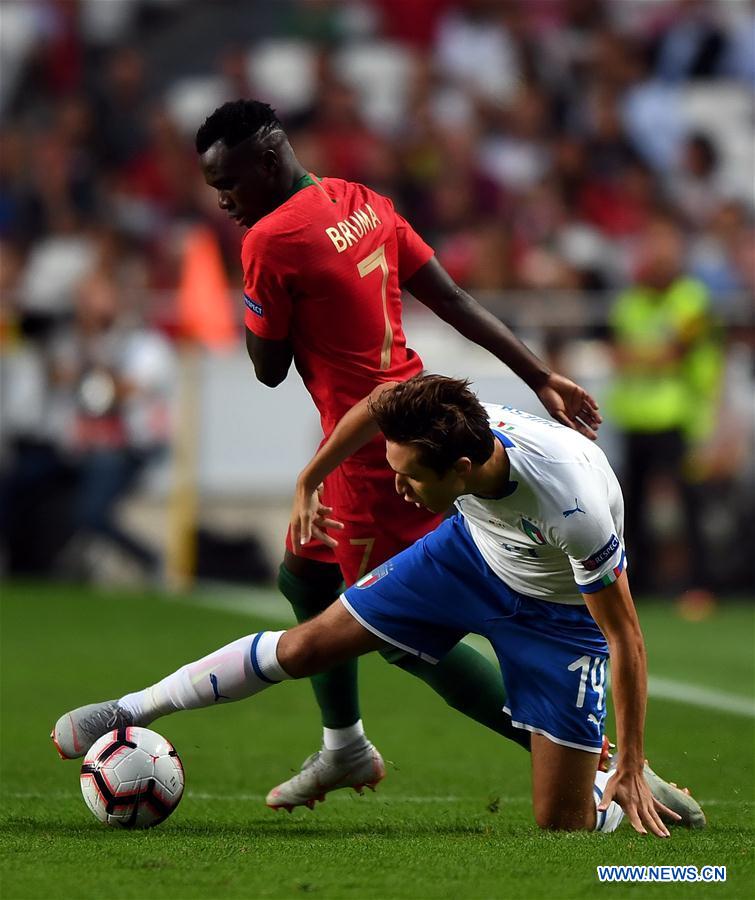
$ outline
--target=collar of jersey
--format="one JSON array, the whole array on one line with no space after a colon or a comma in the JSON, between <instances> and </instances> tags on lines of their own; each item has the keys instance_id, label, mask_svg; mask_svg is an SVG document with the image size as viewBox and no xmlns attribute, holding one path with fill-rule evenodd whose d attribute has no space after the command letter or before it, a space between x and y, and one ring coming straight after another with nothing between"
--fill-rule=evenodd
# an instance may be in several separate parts
<instances>
[{"instance_id":1,"label":"collar of jersey","mask_svg":"<svg viewBox=\"0 0 755 900\"><path fill-rule=\"evenodd\" d=\"M480 497L480 499L493 500L499 500L504 499L512 495L518 487L519 481L509 480L502 493L494 497ZM512 448L516 446L512 440L506 435L494 429L490 429L506 449ZM509 457L509 462L511 467L511 461Z\"/></svg>"},{"instance_id":2,"label":"collar of jersey","mask_svg":"<svg viewBox=\"0 0 755 900\"><path fill-rule=\"evenodd\" d=\"M288 199L301 190L309 186L317 186L318 184L313 175L309 173L306 173L294 182L293 186L286 199Z\"/></svg>"}]
</instances>

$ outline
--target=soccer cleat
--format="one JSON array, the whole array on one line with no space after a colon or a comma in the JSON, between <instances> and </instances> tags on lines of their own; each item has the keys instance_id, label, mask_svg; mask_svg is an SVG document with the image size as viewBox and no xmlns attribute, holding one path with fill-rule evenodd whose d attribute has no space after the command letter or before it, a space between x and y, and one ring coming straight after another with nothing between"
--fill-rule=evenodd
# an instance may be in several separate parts
<instances>
[{"instance_id":1,"label":"soccer cleat","mask_svg":"<svg viewBox=\"0 0 755 900\"><path fill-rule=\"evenodd\" d=\"M706 824L706 818L700 805L691 795L688 789L680 789L673 783L666 782L652 770L646 761L644 767L644 778L654 798L665 806L677 813L682 818L678 821L661 814L660 816L665 824L671 826L675 825L684 827L697 829L704 828Z\"/></svg>"},{"instance_id":2,"label":"soccer cleat","mask_svg":"<svg viewBox=\"0 0 755 900\"><path fill-rule=\"evenodd\" d=\"M385 775L384 763L379 751L362 735L345 748L337 751L323 749L313 754L305 760L299 773L271 790L266 797L266 805L273 809L285 809L290 813L295 807L304 806L313 809L317 801L324 802L327 793L333 790L351 787L360 794L366 786L372 790Z\"/></svg>"},{"instance_id":3,"label":"soccer cleat","mask_svg":"<svg viewBox=\"0 0 755 900\"><path fill-rule=\"evenodd\" d=\"M50 735L62 759L71 759L84 756L95 741L104 734L115 728L145 723L134 723L132 716L115 701L108 701L100 703L91 704L80 707L65 714L58 719Z\"/></svg>"},{"instance_id":4,"label":"soccer cleat","mask_svg":"<svg viewBox=\"0 0 755 900\"><path fill-rule=\"evenodd\" d=\"M694 799L687 788L683 789L678 788L676 784L667 782L653 771L646 760L644 766L643 773L644 779L650 790L653 798L680 816L678 821L660 813L661 818L665 825L699 829L705 827L706 819L701 807L698 802ZM602 771L613 771L618 765L618 754L608 754L608 767ZM615 749L615 745L609 744L609 749ZM604 737L604 752L607 745ZM601 753L601 763L605 754Z\"/></svg>"},{"instance_id":5,"label":"soccer cleat","mask_svg":"<svg viewBox=\"0 0 755 900\"><path fill-rule=\"evenodd\" d=\"M598 767L599 771L606 772L610 770L613 757L611 750L615 750L615 744L611 743L605 734L602 740L602 746L600 754Z\"/></svg>"}]
</instances>

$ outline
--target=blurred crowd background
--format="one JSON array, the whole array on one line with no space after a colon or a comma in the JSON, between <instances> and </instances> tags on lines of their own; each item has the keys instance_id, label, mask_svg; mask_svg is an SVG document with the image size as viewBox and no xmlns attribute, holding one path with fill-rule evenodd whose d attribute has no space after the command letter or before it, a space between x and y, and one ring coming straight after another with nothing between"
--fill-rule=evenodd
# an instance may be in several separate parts
<instances>
[{"instance_id":1,"label":"blurred crowd background","mask_svg":"<svg viewBox=\"0 0 755 900\"><path fill-rule=\"evenodd\" d=\"M565 373L599 387L609 454L623 477L632 578L639 590L686 595L694 607L718 594L755 596L753 458L755 411L755 4L746 0L56 0L4 0L0 6L0 317L1 365L0 536L3 574L101 579L103 546L124 559L137 579L162 583L171 528L187 527L213 490L193 470L208 408L202 374L228 365L206 345L232 343L225 353L243 357L238 253L241 233L218 208L196 165L193 139L197 126L222 101L244 97L263 99L275 106L303 163L315 173L359 181L389 195L454 277ZM265 531L253 481L229 490L243 507L241 538L202 531L194 549L200 575L265 579L277 558L254 534ZM243 443L247 469L259 469L254 440L233 431L220 435L225 444ZM409 338L418 345L431 319L409 305ZM445 371L465 375L465 356L448 337ZM136 496L147 511L136 528L123 513L123 501ZM155 509L168 505L177 516L155 529ZM211 401L229 406L233 380ZM259 416L252 402L231 417ZM281 485L276 500L284 511L289 496Z\"/></svg>"}]
</instances>

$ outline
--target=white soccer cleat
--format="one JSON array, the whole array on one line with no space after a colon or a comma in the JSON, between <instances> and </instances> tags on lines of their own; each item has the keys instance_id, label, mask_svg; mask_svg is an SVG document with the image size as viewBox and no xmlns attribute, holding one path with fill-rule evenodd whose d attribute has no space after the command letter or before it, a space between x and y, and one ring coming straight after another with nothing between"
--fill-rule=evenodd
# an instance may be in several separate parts
<instances>
[{"instance_id":1,"label":"white soccer cleat","mask_svg":"<svg viewBox=\"0 0 755 900\"><path fill-rule=\"evenodd\" d=\"M97 739L111 730L121 727L148 724L134 722L132 716L115 701L107 701L79 707L59 717L50 735L62 759L72 759L84 756Z\"/></svg>"},{"instance_id":2,"label":"white soccer cleat","mask_svg":"<svg viewBox=\"0 0 755 900\"><path fill-rule=\"evenodd\" d=\"M700 804L696 801L687 788L681 789L673 782L667 782L651 769L646 759L642 775L649 788L654 799L679 815L680 819L676 820L659 812L661 820L668 826L673 826L698 829L706 827L706 819ZM615 749L614 744L608 744L604 737L604 751L601 755L601 760L607 759L607 768L599 767L604 771L613 771L618 765L618 754L611 754L609 749Z\"/></svg>"},{"instance_id":3,"label":"white soccer cleat","mask_svg":"<svg viewBox=\"0 0 755 900\"><path fill-rule=\"evenodd\" d=\"M333 790L350 787L360 793L367 787L373 790L386 774L383 759L375 747L365 737L361 736L342 750L334 751L323 749L313 754L305 760L299 773L271 790L266 799L266 805L273 809L285 809L289 811L298 806L305 806L313 810L316 801L324 802L326 794Z\"/></svg>"},{"instance_id":4,"label":"white soccer cleat","mask_svg":"<svg viewBox=\"0 0 755 900\"><path fill-rule=\"evenodd\" d=\"M706 819L700 804L693 798L688 789L679 789L676 784L665 781L652 770L647 762L645 762L643 774L646 782L654 798L665 806L679 815L682 818L678 821L662 814L659 815L666 825L698 829L706 827Z\"/></svg>"}]
</instances>

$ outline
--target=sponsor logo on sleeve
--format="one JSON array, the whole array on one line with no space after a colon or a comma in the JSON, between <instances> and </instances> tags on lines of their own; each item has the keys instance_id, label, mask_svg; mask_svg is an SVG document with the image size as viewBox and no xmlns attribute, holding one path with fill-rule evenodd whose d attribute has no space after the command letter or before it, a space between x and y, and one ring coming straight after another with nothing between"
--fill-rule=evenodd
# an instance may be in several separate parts
<instances>
[{"instance_id":1,"label":"sponsor logo on sleeve","mask_svg":"<svg viewBox=\"0 0 755 900\"><path fill-rule=\"evenodd\" d=\"M264 317L263 308L261 304L254 300L248 295L244 292L244 299L245 305L251 312L260 317Z\"/></svg>"},{"instance_id":2,"label":"sponsor logo on sleeve","mask_svg":"<svg viewBox=\"0 0 755 900\"><path fill-rule=\"evenodd\" d=\"M608 542L599 550L594 554L583 561L582 564L588 571L594 571L601 567L605 562L609 560L620 546L619 540L615 534L612 534Z\"/></svg>"}]
</instances>

